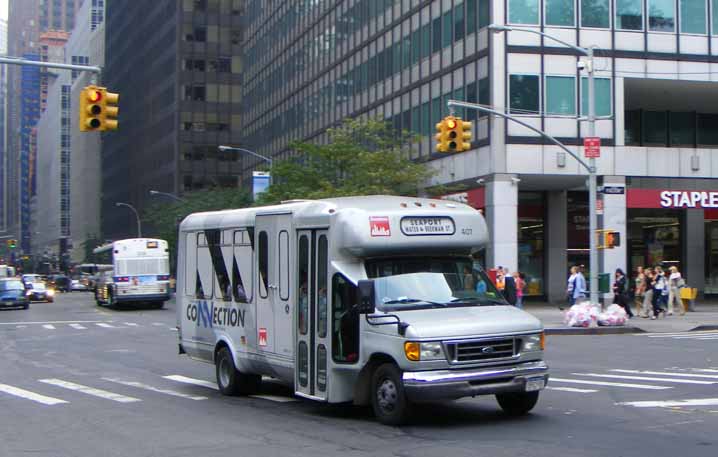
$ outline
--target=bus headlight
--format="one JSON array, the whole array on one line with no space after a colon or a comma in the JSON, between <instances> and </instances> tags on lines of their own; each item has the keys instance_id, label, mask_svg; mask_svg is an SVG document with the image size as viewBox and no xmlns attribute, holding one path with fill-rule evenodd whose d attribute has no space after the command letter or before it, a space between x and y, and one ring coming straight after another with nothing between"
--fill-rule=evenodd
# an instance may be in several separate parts
<instances>
[{"instance_id":1,"label":"bus headlight","mask_svg":"<svg viewBox=\"0 0 718 457\"><path fill-rule=\"evenodd\" d=\"M528 335L522 338L522 343L521 352L531 352L540 351L544 350L545 346L545 336L543 332L538 334Z\"/></svg>"},{"instance_id":2,"label":"bus headlight","mask_svg":"<svg viewBox=\"0 0 718 457\"><path fill-rule=\"evenodd\" d=\"M439 342L406 342L404 345L405 355L408 360L413 361L421 361L440 360L445 359L441 343Z\"/></svg>"}]
</instances>

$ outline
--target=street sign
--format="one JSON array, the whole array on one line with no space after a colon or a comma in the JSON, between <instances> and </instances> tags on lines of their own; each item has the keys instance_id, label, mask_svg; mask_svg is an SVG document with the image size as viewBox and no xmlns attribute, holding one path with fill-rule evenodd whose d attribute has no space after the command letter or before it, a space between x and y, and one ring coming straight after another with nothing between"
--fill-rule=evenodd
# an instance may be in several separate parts
<instances>
[{"instance_id":1,"label":"street sign","mask_svg":"<svg viewBox=\"0 0 718 457\"><path fill-rule=\"evenodd\" d=\"M600 137L585 137L584 140L584 153L586 158L600 158L600 143L601 145Z\"/></svg>"},{"instance_id":2,"label":"street sign","mask_svg":"<svg viewBox=\"0 0 718 457\"><path fill-rule=\"evenodd\" d=\"M599 190L600 193L615 195L623 195L625 192L625 187L623 186L602 186Z\"/></svg>"}]
</instances>

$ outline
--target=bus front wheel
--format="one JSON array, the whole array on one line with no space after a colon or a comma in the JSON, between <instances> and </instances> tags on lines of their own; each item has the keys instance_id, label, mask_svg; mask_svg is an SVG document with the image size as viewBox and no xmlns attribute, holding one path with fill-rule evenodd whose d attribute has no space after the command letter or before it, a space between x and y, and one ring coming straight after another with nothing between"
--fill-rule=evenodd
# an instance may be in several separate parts
<instances>
[{"instance_id":1,"label":"bus front wheel","mask_svg":"<svg viewBox=\"0 0 718 457\"><path fill-rule=\"evenodd\" d=\"M228 396L241 395L250 395L255 393L259 390L261 382L261 376L242 373L236 369L231 352L228 347L222 347L217 354L215 363L217 383L221 393Z\"/></svg>"},{"instance_id":2,"label":"bus front wheel","mask_svg":"<svg viewBox=\"0 0 718 457\"><path fill-rule=\"evenodd\" d=\"M397 366L392 363L386 363L379 366L372 375L372 404L375 415L379 422L386 425L400 425L405 422L409 414L410 404L403 387L402 379L400 371Z\"/></svg>"}]
</instances>

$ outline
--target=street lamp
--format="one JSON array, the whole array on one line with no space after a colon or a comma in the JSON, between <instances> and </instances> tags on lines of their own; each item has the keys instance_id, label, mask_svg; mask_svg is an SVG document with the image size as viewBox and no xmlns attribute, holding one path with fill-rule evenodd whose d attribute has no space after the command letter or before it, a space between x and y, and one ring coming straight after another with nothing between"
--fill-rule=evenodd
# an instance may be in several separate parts
<instances>
[{"instance_id":1,"label":"street lamp","mask_svg":"<svg viewBox=\"0 0 718 457\"><path fill-rule=\"evenodd\" d=\"M171 193L163 192L155 190L149 190L149 194L155 196L164 196L172 199L178 202L182 203L186 203L186 200L177 196L177 195Z\"/></svg>"},{"instance_id":2,"label":"street lamp","mask_svg":"<svg viewBox=\"0 0 718 457\"><path fill-rule=\"evenodd\" d=\"M588 121L588 137L595 137L596 133L595 126L596 117L595 108L594 53L593 47L585 48L568 43L538 30L525 27L518 27L492 24L487 27L495 33L514 31L520 31L537 34L574 50L580 54L586 56L585 69L588 74L588 111L586 120ZM591 304L599 303L598 298L598 256L596 235L597 225L596 202L597 190L596 162L594 157L590 157L587 169L589 176L588 182L589 192L589 239L590 257L589 261L590 273L589 279L590 293L590 300Z\"/></svg>"},{"instance_id":3,"label":"street lamp","mask_svg":"<svg viewBox=\"0 0 718 457\"><path fill-rule=\"evenodd\" d=\"M247 153L251 155L261 159L267 161L271 170L274 161L270 158L247 149L237 147L233 147L224 145L219 145L218 150L222 152L234 151ZM270 186L272 183L272 176L270 171L269 180Z\"/></svg>"},{"instance_id":4,"label":"street lamp","mask_svg":"<svg viewBox=\"0 0 718 457\"><path fill-rule=\"evenodd\" d=\"M141 224L139 215L136 209L131 205L127 203L121 202L116 202L115 205L117 207L126 207L133 211L135 215L137 224L138 239L142 237L141 232Z\"/></svg>"}]
</instances>

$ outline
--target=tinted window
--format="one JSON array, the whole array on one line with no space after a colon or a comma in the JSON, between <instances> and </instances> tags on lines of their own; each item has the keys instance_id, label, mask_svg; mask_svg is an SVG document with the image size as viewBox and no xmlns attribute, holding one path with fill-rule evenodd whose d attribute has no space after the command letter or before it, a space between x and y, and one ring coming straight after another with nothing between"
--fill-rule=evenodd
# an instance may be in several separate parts
<instances>
[{"instance_id":1,"label":"tinted window","mask_svg":"<svg viewBox=\"0 0 718 457\"><path fill-rule=\"evenodd\" d=\"M258 242L258 265L260 280L260 286L259 295L263 298L267 298L268 280L268 237L266 232L262 231L259 235Z\"/></svg>"}]
</instances>

